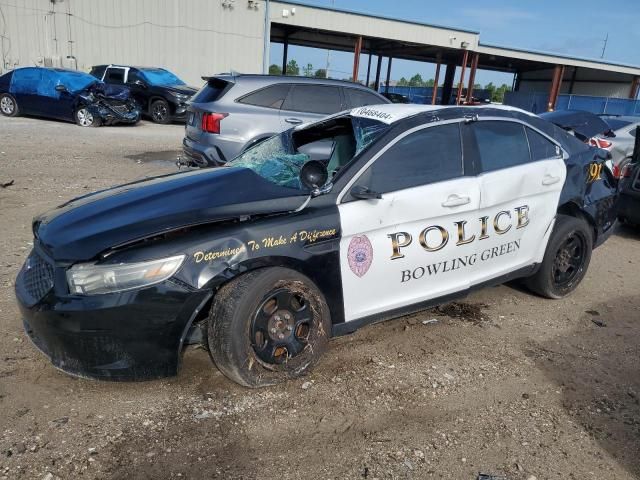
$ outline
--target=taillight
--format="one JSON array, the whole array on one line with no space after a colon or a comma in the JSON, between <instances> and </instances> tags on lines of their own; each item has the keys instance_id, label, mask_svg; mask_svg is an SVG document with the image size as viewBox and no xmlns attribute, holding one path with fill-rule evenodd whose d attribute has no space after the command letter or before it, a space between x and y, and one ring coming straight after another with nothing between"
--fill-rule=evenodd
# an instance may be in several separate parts
<instances>
[{"instance_id":1,"label":"taillight","mask_svg":"<svg viewBox=\"0 0 640 480\"><path fill-rule=\"evenodd\" d=\"M589 144L592 146L599 148L607 149L611 147L612 146L612 142L600 138L594 137L589 140Z\"/></svg>"},{"instance_id":2,"label":"taillight","mask_svg":"<svg viewBox=\"0 0 640 480\"><path fill-rule=\"evenodd\" d=\"M202 118L201 125L201 129L205 132L217 134L221 133L220 132L220 121L229 115L226 113L203 113Z\"/></svg>"},{"instance_id":3,"label":"taillight","mask_svg":"<svg viewBox=\"0 0 640 480\"><path fill-rule=\"evenodd\" d=\"M630 178L632 173L633 167L634 164L630 163L626 163L620 170L618 179L619 178Z\"/></svg>"},{"instance_id":4,"label":"taillight","mask_svg":"<svg viewBox=\"0 0 640 480\"><path fill-rule=\"evenodd\" d=\"M614 178L621 178L621 170L619 165L614 165L612 171Z\"/></svg>"}]
</instances>

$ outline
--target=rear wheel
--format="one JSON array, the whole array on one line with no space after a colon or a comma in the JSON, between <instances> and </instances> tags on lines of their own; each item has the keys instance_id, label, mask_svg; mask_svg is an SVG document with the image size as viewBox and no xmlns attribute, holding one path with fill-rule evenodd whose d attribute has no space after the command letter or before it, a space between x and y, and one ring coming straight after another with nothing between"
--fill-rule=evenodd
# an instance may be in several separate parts
<instances>
[{"instance_id":1,"label":"rear wheel","mask_svg":"<svg viewBox=\"0 0 640 480\"><path fill-rule=\"evenodd\" d=\"M76 122L79 126L86 127L97 127L101 125L101 119L93 115L90 110L85 107L81 107L76 110L75 117Z\"/></svg>"},{"instance_id":2,"label":"rear wheel","mask_svg":"<svg viewBox=\"0 0 640 480\"><path fill-rule=\"evenodd\" d=\"M152 120L156 123L165 124L170 123L170 115L169 104L164 100L156 100L151 103L150 110Z\"/></svg>"},{"instance_id":3,"label":"rear wheel","mask_svg":"<svg viewBox=\"0 0 640 480\"><path fill-rule=\"evenodd\" d=\"M222 373L239 384L250 387L259 387L276 384L290 378L295 378L308 372L326 349L330 332L330 320L328 307L321 293L309 278L286 268L274 267L252 271L233 280L219 290L212 306L208 322L208 345L211 357Z\"/></svg>"},{"instance_id":4,"label":"rear wheel","mask_svg":"<svg viewBox=\"0 0 640 480\"><path fill-rule=\"evenodd\" d=\"M16 100L12 95L7 93L0 95L0 112L4 115L9 117L18 116L19 110Z\"/></svg>"},{"instance_id":5,"label":"rear wheel","mask_svg":"<svg viewBox=\"0 0 640 480\"><path fill-rule=\"evenodd\" d=\"M525 284L534 292L547 298L558 299L570 294L580 283L584 277L589 266L593 244L592 234L589 226L585 220L565 215L558 215L554 229L549 240L543 261L537 273L525 280Z\"/></svg>"}]
</instances>

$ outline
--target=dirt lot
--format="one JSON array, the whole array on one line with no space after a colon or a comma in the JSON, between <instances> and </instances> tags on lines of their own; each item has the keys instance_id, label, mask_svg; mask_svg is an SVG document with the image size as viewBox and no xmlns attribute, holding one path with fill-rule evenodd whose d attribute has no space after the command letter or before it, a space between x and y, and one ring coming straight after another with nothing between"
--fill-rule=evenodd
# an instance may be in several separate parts
<instances>
[{"instance_id":1,"label":"dirt lot","mask_svg":"<svg viewBox=\"0 0 640 480\"><path fill-rule=\"evenodd\" d=\"M466 299L463 308L447 308L387 322L332 341L329 353L310 376L280 387L251 391L231 383L214 368L204 350L187 350L179 377L136 384L105 383L72 378L54 369L24 336L13 292L13 281L31 246L30 220L35 214L85 192L142 177L170 171L182 138L183 127L151 125L83 129L70 124L21 118L0 118L0 184L14 179L15 184L0 190L0 479L113 478L120 479L209 478L399 478L475 479L479 472L503 475L509 479L640 479L640 234L625 228L595 252L587 278L575 294L562 301L541 300L511 285L487 289Z\"/></svg>"}]
</instances>

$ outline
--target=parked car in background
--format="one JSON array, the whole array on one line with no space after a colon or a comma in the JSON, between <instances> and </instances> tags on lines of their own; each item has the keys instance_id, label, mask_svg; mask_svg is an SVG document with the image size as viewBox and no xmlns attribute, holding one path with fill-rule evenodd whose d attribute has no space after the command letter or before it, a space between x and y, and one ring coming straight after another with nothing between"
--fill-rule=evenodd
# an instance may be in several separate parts
<instances>
[{"instance_id":1,"label":"parked car in background","mask_svg":"<svg viewBox=\"0 0 640 480\"><path fill-rule=\"evenodd\" d=\"M139 67L119 65L101 65L92 67L90 74L108 84L117 85L126 85L131 91L133 97L142 107L143 114L156 123L166 124L175 121L184 121L186 117L187 101L197 92L197 88L188 86L181 79L171 72L163 68L151 67Z\"/></svg>"},{"instance_id":2,"label":"parked car in background","mask_svg":"<svg viewBox=\"0 0 640 480\"><path fill-rule=\"evenodd\" d=\"M106 85L91 75L79 71L56 68L26 67L13 70L0 77L0 112L6 116L15 116L21 114L38 116L76 122L79 126L92 127L117 123L137 123L140 118L140 110L135 101L131 99L129 90L125 87L114 87Z\"/></svg>"},{"instance_id":3,"label":"parked car in background","mask_svg":"<svg viewBox=\"0 0 640 480\"><path fill-rule=\"evenodd\" d=\"M625 167L631 160L633 154L636 134L636 130L640 125L640 117L628 116L602 115L600 116L609 126L613 134L605 137L599 137L595 140L600 148L603 148L611 152L614 169L614 176L619 179Z\"/></svg>"},{"instance_id":4,"label":"parked car in background","mask_svg":"<svg viewBox=\"0 0 640 480\"><path fill-rule=\"evenodd\" d=\"M557 110L557 111L542 113L540 117L555 124L588 145L608 151L611 144L609 140L615 136L610 125L599 116L588 111L568 110ZM615 167L611 157L606 161L606 165L613 174Z\"/></svg>"},{"instance_id":5,"label":"parked car in background","mask_svg":"<svg viewBox=\"0 0 640 480\"><path fill-rule=\"evenodd\" d=\"M603 243L614 229L617 184L612 177L591 175L603 166L599 152L538 117L513 108L447 107L419 105L378 105L358 108L284 131L238 156L222 168L181 172L136 182L76 198L34 219L32 249L14 284L26 333L59 369L78 376L117 380L140 380L177 374L184 345L196 342L206 347L219 370L230 379L249 387L266 386L305 374L321 358L330 337L351 333L360 327L446 302L487 286L522 277L533 292L557 300L576 289L587 273L593 248ZM322 139L337 144L326 162L311 160L303 148Z\"/></svg>"},{"instance_id":6,"label":"parked car in background","mask_svg":"<svg viewBox=\"0 0 640 480\"><path fill-rule=\"evenodd\" d=\"M360 106L389 103L390 101L371 89L355 83L342 81L301 77L256 75L220 75L204 78L207 82L189 103L185 137L183 141L184 163L204 167L222 165L250 147L290 127L317 120L329 114Z\"/></svg>"},{"instance_id":7,"label":"parked car in background","mask_svg":"<svg viewBox=\"0 0 640 480\"><path fill-rule=\"evenodd\" d=\"M393 103L407 104L411 103L408 96L397 93L385 92L381 92L381 95L388 99Z\"/></svg>"}]
</instances>

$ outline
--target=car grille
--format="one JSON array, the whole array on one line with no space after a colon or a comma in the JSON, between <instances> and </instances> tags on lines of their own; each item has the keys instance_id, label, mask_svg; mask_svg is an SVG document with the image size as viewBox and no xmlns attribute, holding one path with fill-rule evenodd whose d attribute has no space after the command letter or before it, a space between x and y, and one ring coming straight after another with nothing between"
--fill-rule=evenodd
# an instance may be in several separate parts
<instances>
[{"instance_id":1,"label":"car grille","mask_svg":"<svg viewBox=\"0 0 640 480\"><path fill-rule=\"evenodd\" d=\"M34 251L33 251L27 259L23 267L22 274L21 291L27 298L25 298L29 303L34 304L41 300L53 287L54 273L54 267L46 261Z\"/></svg>"},{"instance_id":2,"label":"car grille","mask_svg":"<svg viewBox=\"0 0 640 480\"><path fill-rule=\"evenodd\" d=\"M116 112L120 114L125 114L129 112L129 110L128 106L124 105L111 105L111 108Z\"/></svg>"}]
</instances>

